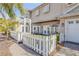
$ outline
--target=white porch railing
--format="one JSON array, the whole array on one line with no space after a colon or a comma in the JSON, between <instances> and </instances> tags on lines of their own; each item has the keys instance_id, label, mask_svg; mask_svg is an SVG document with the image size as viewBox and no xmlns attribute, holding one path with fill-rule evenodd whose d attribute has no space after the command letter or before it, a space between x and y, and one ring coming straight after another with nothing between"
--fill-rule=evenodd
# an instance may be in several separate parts
<instances>
[{"instance_id":1,"label":"white porch railing","mask_svg":"<svg viewBox=\"0 0 79 59\"><path fill-rule=\"evenodd\" d=\"M47 56L53 51L55 50L56 46L56 35L47 36L39 35L35 35L29 34L31 35L24 34L22 40L23 38L23 44L24 44L32 49L38 53L42 55Z\"/></svg>"}]
</instances>

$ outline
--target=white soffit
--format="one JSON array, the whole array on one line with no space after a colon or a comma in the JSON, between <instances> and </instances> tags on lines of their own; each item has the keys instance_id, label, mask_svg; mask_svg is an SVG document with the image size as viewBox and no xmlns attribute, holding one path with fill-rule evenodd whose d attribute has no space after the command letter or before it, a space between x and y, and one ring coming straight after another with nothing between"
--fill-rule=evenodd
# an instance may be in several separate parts
<instances>
[{"instance_id":1,"label":"white soffit","mask_svg":"<svg viewBox=\"0 0 79 59\"><path fill-rule=\"evenodd\" d=\"M63 14L67 14L68 13L74 9L79 6L79 4L78 4L74 6L63 13Z\"/></svg>"}]
</instances>

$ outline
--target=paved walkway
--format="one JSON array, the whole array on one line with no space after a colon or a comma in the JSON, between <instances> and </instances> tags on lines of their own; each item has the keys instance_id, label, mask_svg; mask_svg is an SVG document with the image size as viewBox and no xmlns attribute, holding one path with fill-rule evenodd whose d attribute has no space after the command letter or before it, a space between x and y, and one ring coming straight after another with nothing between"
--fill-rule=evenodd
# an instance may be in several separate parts
<instances>
[{"instance_id":1,"label":"paved walkway","mask_svg":"<svg viewBox=\"0 0 79 59\"><path fill-rule=\"evenodd\" d=\"M79 56L79 51L78 50L74 50L70 48L58 45L57 52L53 55L56 56Z\"/></svg>"},{"instance_id":2,"label":"paved walkway","mask_svg":"<svg viewBox=\"0 0 79 59\"><path fill-rule=\"evenodd\" d=\"M23 45L24 46L20 45L19 45L15 43L12 45L11 46L9 49L12 55L15 56L39 56L39 54L38 54L27 47ZM21 46L22 46L22 47L21 48ZM24 47L26 48L23 48Z\"/></svg>"},{"instance_id":3,"label":"paved walkway","mask_svg":"<svg viewBox=\"0 0 79 59\"><path fill-rule=\"evenodd\" d=\"M6 39L6 36L1 34L0 32L0 41Z\"/></svg>"},{"instance_id":4,"label":"paved walkway","mask_svg":"<svg viewBox=\"0 0 79 59\"><path fill-rule=\"evenodd\" d=\"M75 50L79 51L79 44L70 42L65 42L64 45L65 47Z\"/></svg>"},{"instance_id":5,"label":"paved walkway","mask_svg":"<svg viewBox=\"0 0 79 59\"><path fill-rule=\"evenodd\" d=\"M0 38L1 39L0 42L0 56L38 56L40 55L36 53L30 49L29 50L26 46L27 49L25 49L22 47L23 46L16 43L15 42L13 39L8 40L5 38L4 40L4 37L2 38ZM1 36L0 37L2 37L3 35L0 34Z\"/></svg>"},{"instance_id":6,"label":"paved walkway","mask_svg":"<svg viewBox=\"0 0 79 59\"><path fill-rule=\"evenodd\" d=\"M10 52L9 47L13 44L15 43L9 40L4 40L2 41L1 39L0 44L0 56L8 56L12 55Z\"/></svg>"}]
</instances>

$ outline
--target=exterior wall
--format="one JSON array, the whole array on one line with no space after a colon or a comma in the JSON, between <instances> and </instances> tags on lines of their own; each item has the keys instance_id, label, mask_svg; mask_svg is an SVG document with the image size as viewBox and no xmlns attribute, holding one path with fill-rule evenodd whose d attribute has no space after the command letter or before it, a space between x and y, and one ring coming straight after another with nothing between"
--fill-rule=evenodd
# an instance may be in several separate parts
<instances>
[{"instance_id":1,"label":"exterior wall","mask_svg":"<svg viewBox=\"0 0 79 59\"><path fill-rule=\"evenodd\" d=\"M53 20L53 19L61 14L62 14L62 13L68 6L66 4L62 3L51 3L47 4L44 4L40 7L32 11L31 19L34 20L31 22L35 23L33 22L40 22ZM47 5L49 5L49 12L45 13L42 12L44 7ZM39 10L39 15L35 16L35 11L36 11Z\"/></svg>"},{"instance_id":2,"label":"exterior wall","mask_svg":"<svg viewBox=\"0 0 79 59\"><path fill-rule=\"evenodd\" d=\"M34 31L37 32L38 34L40 33L40 34L46 34L44 33L46 31L46 33L49 31L49 33L51 33L51 34L54 33L54 31L58 32L58 26L60 26L58 25L60 21L48 21L48 22L43 22L43 23L35 23L32 25L32 31ZM37 30L34 30L33 26L36 27ZM38 31L40 32L38 33ZM39 27L39 30L38 27ZM55 30L53 31L53 30Z\"/></svg>"},{"instance_id":3,"label":"exterior wall","mask_svg":"<svg viewBox=\"0 0 79 59\"><path fill-rule=\"evenodd\" d=\"M65 20L67 20L67 18L73 18L68 16L68 15L67 18L59 18L58 20L57 17L63 14L63 12L66 12L69 9L76 5L76 4L71 4L71 5L69 5L65 3L47 3L47 4L42 4L41 6L38 6L38 7L31 11L31 19L32 19L32 24L37 26L41 26L41 27L48 26L51 27L51 25L58 25L58 28L57 29L58 31L57 32L60 32L60 42L64 41L64 38L65 38ZM45 8L45 6L49 5L49 11L47 13L43 13L43 8ZM38 12L36 13L36 11ZM52 31L53 29L51 29ZM36 15L37 14L37 15ZM74 18L74 17L73 17ZM42 30L41 31L42 31Z\"/></svg>"},{"instance_id":4,"label":"exterior wall","mask_svg":"<svg viewBox=\"0 0 79 59\"><path fill-rule=\"evenodd\" d=\"M60 20L59 29L60 37L60 41L58 42L62 43L64 41L65 35L65 24L63 23L65 23L64 19L62 19Z\"/></svg>"},{"instance_id":5,"label":"exterior wall","mask_svg":"<svg viewBox=\"0 0 79 59\"><path fill-rule=\"evenodd\" d=\"M34 24L42 26L45 25L52 25L59 24L59 20L55 20L57 21L48 21L44 22L32 23Z\"/></svg>"},{"instance_id":6,"label":"exterior wall","mask_svg":"<svg viewBox=\"0 0 79 59\"><path fill-rule=\"evenodd\" d=\"M59 24L60 28L59 30L60 34L60 43L63 43L61 42L66 41L65 38L65 21L70 20L75 20L79 19L79 16L71 16L73 17L68 17L60 19L60 26ZM63 24L64 22L64 26Z\"/></svg>"}]
</instances>

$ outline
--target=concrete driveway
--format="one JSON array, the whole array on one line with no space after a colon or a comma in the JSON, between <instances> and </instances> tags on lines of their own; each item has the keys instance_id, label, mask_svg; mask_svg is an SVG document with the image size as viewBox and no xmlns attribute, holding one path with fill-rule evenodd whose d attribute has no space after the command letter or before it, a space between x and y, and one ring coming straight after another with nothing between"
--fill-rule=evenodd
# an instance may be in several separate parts
<instances>
[{"instance_id":1,"label":"concrete driveway","mask_svg":"<svg viewBox=\"0 0 79 59\"><path fill-rule=\"evenodd\" d=\"M65 42L64 45L65 47L75 50L79 51L79 44L70 42Z\"/></svg>"},{"instance_id":2,"label":"concrete driveway","mask_svg":"<svg viewBox=\"0 0 79 59\"><path fill-rule=\"evenodd\" d=\"M27 49L27 51L21 47L17 44L16 43L12 45L11 46L9 49L13 57L14 56L38 56L38 54L36 54L33 52L34 53L30 52L32 50L28 51Z\"/></svg>"},{"instance_id":3,"label":"concrete driveway","mask_svg":"<svg viewBox=\"0 0 79 59\"><path fill-rule=\"evenodd\" d=\"M63 45L65 46L57 45L57 52L53 55L58 56L79 56L79 45L77 44L75 44L67 42Z\"/></svg>"}]
</instances>

